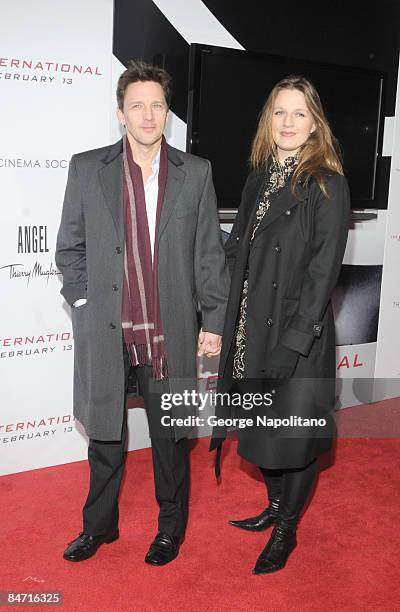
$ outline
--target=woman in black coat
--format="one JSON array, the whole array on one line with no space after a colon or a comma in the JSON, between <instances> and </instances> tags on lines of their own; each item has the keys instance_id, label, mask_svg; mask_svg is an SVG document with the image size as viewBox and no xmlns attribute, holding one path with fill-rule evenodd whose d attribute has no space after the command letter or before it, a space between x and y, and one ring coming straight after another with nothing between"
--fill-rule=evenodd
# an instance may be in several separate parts
<instances>
[{"instance_id":1,"label":"woman in black coat","mask_svg":"<svg viewBox=\"0 0 400 612\"><path fill-rule=\"evenodd\" d=\"M330 299L339 274L346 244L349 223L350 203L348 186L318 94L313 85L304 77L290 76L278 83L269 96L262 111L251 154L252 169L245 184L239 209L226 249L231 276L231 286L222 341L218 389L220 393L239 391L247 403L240 415L253 420L253 425L238 430L238 454L259 466L267 486L269 505L259 516L230 522L233 526L252 531L261 531L274 524L274 529L254 568L253 573L269 573L283 568L296 543L296 530L299 518L315 481L317 470L316 457L331 448L334 428L332 414L335 392L335 329ZM221 445L227 430L224 424L214 429L211 449ZM225 400L219 401L217 417L231 416Z\"/></svg>"}]
</instances>

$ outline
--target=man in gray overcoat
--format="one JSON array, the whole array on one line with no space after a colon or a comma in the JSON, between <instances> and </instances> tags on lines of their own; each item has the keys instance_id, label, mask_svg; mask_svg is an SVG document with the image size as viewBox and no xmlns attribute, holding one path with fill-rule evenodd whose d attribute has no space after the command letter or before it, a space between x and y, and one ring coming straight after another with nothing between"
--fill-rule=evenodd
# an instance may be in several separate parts
<instances>
[{"instance_id":1,"label":"man in gray overcoat","mask_svg":"<svg viewBox=\"0 0 400 612\"><path fill-rule=\"evenodd\" d=\"M157 534L144 561L153 565L165 565L177 556L187 520L189 479L187 427L163 427L161 420L161 394L196 389L196 354L212 356L219 353L228 291L228 273L221 239L210 162L169 147L163 135L170 102L170 77L163 69L133 60L119 79L117 93L119 122L126 128L126 135L114 145L74 155L71 159L56 252L56 263L63 276L62 294L70 306L75 343L74 366L74 416L84 427L89 438L90 489L83 511L83 532L65 549L64 558L70 561L81 561L93 556L101 545L118 539L118 497L124 464L124 447L127 429L125 403L129 371L134 368L146 409L152 446L156 498L160 507ZM174 406L171 417L186 417L194 413L195 406ZM198 304L201 308L202 327L199 333L197 312Z\"/></svg>"}]
</instances>

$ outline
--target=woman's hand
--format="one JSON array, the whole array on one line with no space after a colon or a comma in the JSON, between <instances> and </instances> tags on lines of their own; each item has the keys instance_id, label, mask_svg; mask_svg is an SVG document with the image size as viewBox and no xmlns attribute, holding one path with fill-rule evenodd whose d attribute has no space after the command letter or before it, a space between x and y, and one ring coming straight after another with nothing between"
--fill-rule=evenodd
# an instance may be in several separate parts
<instances>
[{"instance_id":1,"label":"woman's hand","mask_svg":"<svg viewBox=\"0 0 400 612\"><path fill-rule=\"evenodd\" d=\"M299 356L299 353L283 345L278 343L267 358L266 366L262 371L265 378L282 379L292 377L296 368Z\"/></svg>"}]
</instances>

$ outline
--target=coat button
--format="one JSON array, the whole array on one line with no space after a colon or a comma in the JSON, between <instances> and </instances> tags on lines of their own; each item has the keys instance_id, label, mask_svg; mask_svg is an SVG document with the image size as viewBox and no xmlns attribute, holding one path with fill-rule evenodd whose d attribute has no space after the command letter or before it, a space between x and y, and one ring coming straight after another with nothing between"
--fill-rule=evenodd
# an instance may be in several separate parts
<instances>
[{"instance_id":1,"label":"coat button","mask_svg":"<svg viewBox=\"0 0 400 612\"><path fill-rule=\"evenodd\" d=\"M268 318L267 321L267 326L272 327L273 323L273 320L270 318Z\"/></svg>"},{"instance_id":2,"label":"coat button","mask_svg":"<svg viewBox=\"0 0 400 612\"><path fill-rule=\"evenodd\" d=\"M277 285L276 281L273 281L272 283L272 287L275 289L277 289L278 285Z\"/></svg>"},{"instance_id":3,"label":"coat button","mask_svg":"<svg viewBox=\"0 0 400 612\"><path fill-rule=\"evenodd\" d=\"M320 336L322 329L322 325L320 324L314 324L313 328L314 332L315 335Z\"/></svg>"},{"instance_id":4,"label":"coat button","mask_svg":"<svg viewBox=\"0 0 400 612\"><path fill-rule=\"evenodd\" d=\"M121 247L117 246L115 249L117 254L121 254L122 250Z\"/></svg>"},{"instance_id":5,"label":"coat button","mask_svg":"<svg viewBox=\"0 0 400 612\"><path fill-rule=\"evenodd\" d=\"M285 211L285 215L290 216L291 214L291 210L289 209Z\"/></svg>"},{"instance_id":6,"label":"coat button","mask_svg":"<svg viewBox=\"0 0 400 612\"><path fill-rule=\"evenodd\" d=\"M111 322L110 321L109 327L112 329L116 329L116 327L115 323Z\"/></svg>"},{"instance_id":7,"label":"coat button","mask_svg":"<svg viewBox=\"0 0 400 612\"><path fill-rule=\"evenodd\" d=\"M113 291L118 291L118 286L117 284L113 284L112 287Z\"/></svg>"},{"instance_id":8,"label":"coat button","mask_svg":"<svg viewBox=\"0 0 400 612\"><path fill-rule=\"evenodd\" d=\"M236 241L239 241L239 236L237 236L236 239Z\"/></svg>"},{"instance_id":9,"label":"coat button","mask_svg":"<svg viewBox=\"0 0 400 612\"><path fill-rule=\"evenodd\" d=\"M282 249L281 248L279 245L276 245L274 248L275 252L278 254L280 253Z\"/></svg>"}]
</instances>

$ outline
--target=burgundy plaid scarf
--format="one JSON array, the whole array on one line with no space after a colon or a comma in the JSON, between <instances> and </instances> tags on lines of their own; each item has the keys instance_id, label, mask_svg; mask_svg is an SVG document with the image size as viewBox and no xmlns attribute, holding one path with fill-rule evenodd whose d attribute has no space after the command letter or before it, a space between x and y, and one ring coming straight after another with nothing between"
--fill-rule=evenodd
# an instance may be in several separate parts
<instances>
[{"instance_id":1,"label":"burgundy plaid scarf","mask_svg":"<svg viewBox=\"0 0 400 612\"><path fill-rule=\"evenodd\" d=\"M168 377L165 351L165 347L160 312L158 286L158 232L161 210L164 197L167 177L167 145L164 137L162 138L158 182L159 188L158 193L153 264L152 259L143 180L140 166L134 162L129 142L125 134L123 138L123 157L124 171L123 194L125 230L124 278L122 316L122 324L125 343L127 347L132 365L152 365L154 378L159 379Z\"/></svg>"}]
</instances>

